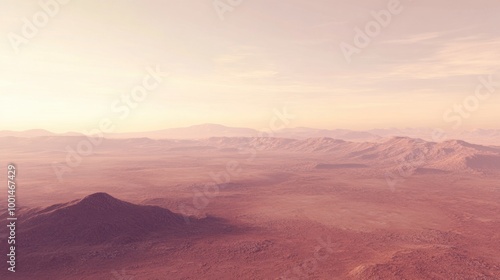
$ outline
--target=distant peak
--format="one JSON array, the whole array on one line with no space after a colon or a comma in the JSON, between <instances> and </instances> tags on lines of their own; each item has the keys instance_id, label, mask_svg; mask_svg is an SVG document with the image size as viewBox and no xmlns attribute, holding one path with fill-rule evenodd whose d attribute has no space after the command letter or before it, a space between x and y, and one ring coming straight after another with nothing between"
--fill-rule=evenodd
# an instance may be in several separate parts
<instances>
[{"instance_id":1,"label":"distant peak","mask_svg":"<svg viewBox=\"0 0 500 280\"><path fill-rule=\"evenodd\" d=\"M340 139L336 139L331 137L314 137L312 138L307 138L306 140L313 142L320 142L337 143L344 143L345 141Z\"/></svg>"},{"instance_id":2,"label":"distant peak","mask_svg":"<svg viewBox=\"0 0 500 280\"><path fill-rule=\"evenodd\" d=\"M122 204L123 202L118 199L117 199L106 193L102 192L98 192L87 196L82 199L78 202L79 205L90 206L114 206Z\"/></svg>"},{"instance_id":3,"label":"distant peak","mask_svg":"<svg viewBox=\"0 0 500 280\"><path fill-rule=\"evenodd\" d=\"M43 129L28 129L30 130L26 130L22 132L34 132L43 133L52 134L53 132Z\"/></svg>"},{"instance_id":4,"label":"distant peak","mask_svg":"<svg viewBox=\"0 0 500 280\"><path fill-rule=\"evenodd\" d=\"M92 194L85 197L84 199L111 199L109 198L115 199L112 196L104 192L98 192L93 194Z\"/></svg>"},{"instance_id":5,"label":"distant peak","mask_svg":"<svg viewBox=\"0 0 500 280\"><path fill-rule=\"evenodd\" d=\"M453 140L448 140L444 142L443 143L447 145L453 146L470 147L478 147L481 145L477 145L469 143L465 141L461 140L451 139Z\"/></svg>"},{"instance_id":6,"label":"distant peak","mask_svg":"<svg viewBox=\"0 0 500 280\"><path fill-rule=\"evenodd\" d=\"M424 140L418 138L414 138L403 136L393 136L392 138L391 136L387 142L406 142L413 143L420 142L424 142Z\"/></svg>"},{"instance_id":7,"label":"distant peak","mask_svg":"<svg viewBox=\"0 0 500 280\"><path fill-rule=\"evenodd\" d=\"M405 136L394 136L389 139L394 140L411 140L414 139L406 136Z\"/></svg>"},{"instance_id":8,"label":"distant peak","mask_svg":"<svg viewBox=\"0 0 500 280\"><path fill-rule=\"evenodd\" d=\"M226 127L226 126L219 124L207 123L203 123L205 124L194 125L190 127Z\"/></svg>"},{"instance_id":9,"label":"distant peak","mask_svg":"<svg viewBox=\"0 0 500 280\"><path fill-rule=\"evenodd\" d=\"M453 140L448 140L443 143L455 144L462 145L467 145L468 143L462 140L461 140L451 139Z\"/></svg>"}]
</instances>

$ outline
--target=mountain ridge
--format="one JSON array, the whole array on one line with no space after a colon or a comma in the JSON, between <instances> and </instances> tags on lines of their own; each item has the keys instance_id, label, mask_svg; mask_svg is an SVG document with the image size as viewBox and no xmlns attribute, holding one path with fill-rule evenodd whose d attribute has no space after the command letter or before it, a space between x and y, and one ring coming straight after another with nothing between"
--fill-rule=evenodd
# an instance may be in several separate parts
<instances>
[{"instance_id":1,"label":"mountain ridge","mask_svg":"<svg viewBox=\"0 0 500 280\"><path fill-rule=\"evenodd\" d=\"M390 137L401 137L420 138L427 141L435 141L433 135L434 129L427 128L381 129L356 130L342 129L320 129L304 127L296 127L273 130L271 136L282 138L302 139L324 137L339 139L347 141L364 142L378 142ZM234 127L210 123L206 123L197 125L141 132L117 133L104 134L104 138L139 138L162 139L201 139L213 137L257 137L261 134L259 130L242 127ZM500 129L471 129L473 130L455 131L450 131L445 134L446 138L441 140L456 139L484 145L500 145ZM5 131L0 131L0 137L10 136L17 137L63 136L81 136L82 134L71 132L59 134L44 130L12 131Z\"/></svg>"}]
</instances>

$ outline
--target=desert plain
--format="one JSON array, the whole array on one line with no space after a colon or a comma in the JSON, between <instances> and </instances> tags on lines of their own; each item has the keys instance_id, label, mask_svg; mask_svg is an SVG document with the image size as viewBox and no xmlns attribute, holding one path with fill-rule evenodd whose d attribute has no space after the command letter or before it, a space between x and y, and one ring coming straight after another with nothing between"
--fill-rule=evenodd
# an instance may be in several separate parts
<instances>
[{"instance_id":1,"label":"desert plain","mask_svg":"<svg viewBox=\"0 0 500 280\"><path fill-rule=\"evenodd\" d=\"M194 140L151 139L147 138L106 139L86 155L70 154L66 147L77 147L86 137L72 136L0 137L2 162L13 162L18 169L17 182L18 213L16 274L6 270L6 226L1 227L2 258L1 279L117 279L362 279L500 279L500 220L500 148L453 140L438 143L405 137L391 137L378 142L352 142L323 137L305 139L238 137L216 137ZM5 222L6 212L2 208L1 222ZM7 185L2 175L0 184Z\"/></svg>"}]
</instances>

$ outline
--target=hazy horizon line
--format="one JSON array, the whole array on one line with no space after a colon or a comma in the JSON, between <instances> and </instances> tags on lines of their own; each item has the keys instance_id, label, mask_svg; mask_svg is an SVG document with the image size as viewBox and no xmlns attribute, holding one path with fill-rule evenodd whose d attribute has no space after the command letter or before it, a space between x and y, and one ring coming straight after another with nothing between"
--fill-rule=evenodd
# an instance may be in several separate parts
<instances>
[{"instance_id":1,"label":"hazy horizon line","mask_svg":"<svg viewBox=\"0 0 500 280\"><path fill-rule=\"evenodd\" d=\"M331 128L307 126L298 126L294 127L284 127L275 130L278 131L296 129L328 130L332 131L337 130L345 130L359 132L363 132L377 130L434 130L441 129L448 132L463 132L481 130L500 130L500 128L484 128L482 127L458 129L444 129L437 127L388 127L375 127L364 129L356 129L340 127L335 128ZM192 128L206 126L216 126L237 129L245 129L254 130L257 132L263 130L264 128L259 128L247 126L237 126L218 123L200 123L184 126L175 126L156 129L152 130L132 131L122 131L106 133L107 134L121 134L144 133L173 129ZM85 134L92 129L81 131L70 130L62 131L58 131L42 128L33 128L31 129L16 130L8 129L0 129L0 132L14 132L19 133L26 132L41 131L56 134L70 134L68 133Z\"/></svg>"}]
</instances>

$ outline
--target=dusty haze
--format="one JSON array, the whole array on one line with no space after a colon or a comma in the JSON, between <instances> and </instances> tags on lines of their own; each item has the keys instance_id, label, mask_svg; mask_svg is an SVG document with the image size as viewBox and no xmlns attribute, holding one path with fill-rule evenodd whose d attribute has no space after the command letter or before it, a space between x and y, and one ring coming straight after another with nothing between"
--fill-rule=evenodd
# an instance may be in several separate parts
<instances>
[{"instance_id":1,"label":"dusty haze","mask_svg":"<svg viewBox=\"0 0 500 280\"><path fill-rule=\"evenodd\" d=\"M500 68L500 2L496 0L371 0L217 0L195 1L153 0L23 0L3 0L0 5L0 181L0 278L19 280L223 280L347 279L351 280L448 279L500 280L500 186Z\"/></svg>"}]
</instances>

